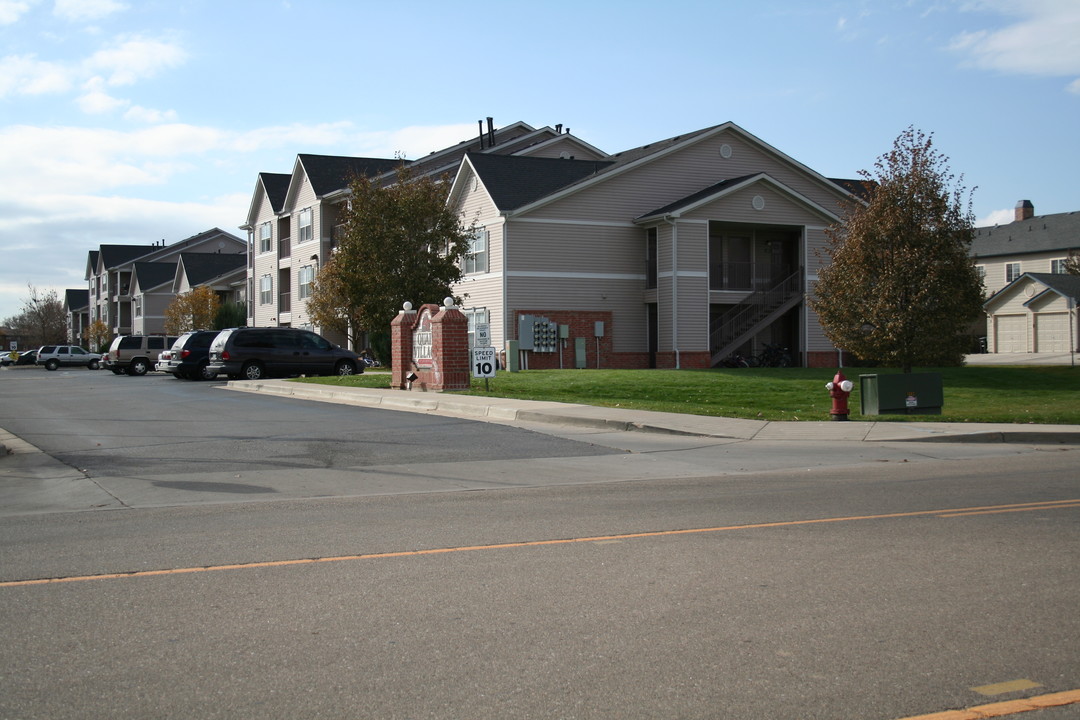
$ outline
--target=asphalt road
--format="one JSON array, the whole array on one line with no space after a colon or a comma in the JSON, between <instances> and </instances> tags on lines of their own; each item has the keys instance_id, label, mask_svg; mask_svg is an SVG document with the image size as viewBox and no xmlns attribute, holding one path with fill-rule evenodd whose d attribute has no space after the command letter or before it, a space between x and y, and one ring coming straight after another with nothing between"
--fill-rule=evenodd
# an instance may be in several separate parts
<instances>
[{"instance_id":1,"label":"asphalt road","mask_svg":"<svg viewBox=\"0 0 1080 720\"><path fill-rule=\"evenodd\" d=\"M915 445L824 449L796 443L750 443L519 427L230 393L205 384L77 371L48 374L0 373L0 426L49 453L0 457L0 627L0 717L407 718L895 718L1080 689L1080 472L1072 447ZM1055 720L1080 716L1075 704L1026 716Z\"/></svg>"}]
</instances>

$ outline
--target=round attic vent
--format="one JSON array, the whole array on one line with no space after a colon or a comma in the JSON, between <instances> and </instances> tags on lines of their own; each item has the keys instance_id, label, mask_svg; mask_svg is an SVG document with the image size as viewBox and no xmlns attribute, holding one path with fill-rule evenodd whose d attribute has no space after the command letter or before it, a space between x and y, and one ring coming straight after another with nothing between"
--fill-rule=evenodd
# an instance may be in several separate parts
<instances>
[{"instance_id":1,"label":"round attic vent","mask_svg":"<svg viewBox=\"0 0 1080 720\"><path fill-rule=\"evenodd\" d=\"M765 208L765 200L762 196L758 195L753 197L752 202L752 206L754 210L760 211Z\"/></svg>"},{"instance_id":2,"label":"round attic vent","mask_svg":"<svg viewBox=\"0 0 1080 720\"><path fill-rule=\"evenodd\" d=\"M729 159L732 155L732 150L731 146L725 143L720 146L719 153L721 157L725 159Z\"/></svg>"},{"instance_id":3,"label":"round attic vent","mask_svg":"<svg viewBox=\"0 0 1080 720\"><path fill-rule=\"evenodd\" d=\"M1034 285L1030 284L1023 290L1025 294L1028 298L1035 296L1035 289Z\"/></svg>"}]
</instances>

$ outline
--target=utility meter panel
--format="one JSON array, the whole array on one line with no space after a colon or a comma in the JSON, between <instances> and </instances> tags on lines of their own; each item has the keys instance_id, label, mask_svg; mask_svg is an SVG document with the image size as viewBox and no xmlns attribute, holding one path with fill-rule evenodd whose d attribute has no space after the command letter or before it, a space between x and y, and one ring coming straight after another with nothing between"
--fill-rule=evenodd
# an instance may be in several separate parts
<instances>
[{"instance_id":1,"label":"utility meter panel","mask_svg":"<svg viewBox=\"0 0 1080 720\"><path fill-rule=\"evenodd\" d=\"M520 349L551 353L557 352L559 337L558 324L544 317L531 315L520 315L519 320L519 334Z\"/></svg>"}]
</instances>

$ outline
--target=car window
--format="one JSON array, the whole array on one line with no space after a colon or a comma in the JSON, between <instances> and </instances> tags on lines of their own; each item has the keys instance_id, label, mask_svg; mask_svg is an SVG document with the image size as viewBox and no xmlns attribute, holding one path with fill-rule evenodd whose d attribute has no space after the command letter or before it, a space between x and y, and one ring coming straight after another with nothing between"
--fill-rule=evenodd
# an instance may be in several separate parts
<instances>
[{"instance_id":1,"label":"car window","mask_svg":"<svg viewBox=\"0 0 1080 720\"><path fill-rule=\"evenodd\" d=\"M142 343L142 336L126 336L122 338L121 337L118 348L121 349L141 349Z\"/></svg>"},{"instance_id":2,"label":"car window","mask_svg":"<svg viewBox=\"0 0 1080 720\"><path fill-rule=\"evenodd\" d=\"M193 340L192 345L193 348L209 348L217 335L209 333L205 333L196 335Z\"/></svg>"},{"instance_id":3,"label":"car window","mask_svg":"<svg viewBox=\"0 0 1080 720\"><path fill-rule=\"evenodd\" d=\"M84 355L88 353L80 347L74 346L70 348L71 354L76 355Z\"/></svg>"},{"instance_id":4,"label":"car window","mask_svg":"<svg viewBox=\"0 0 1080 720\"><path fill-rule=\"evenodd\" d=\"M161 337L147 337L147 350L160 350L164 349L165 345L165 339Z\"/></svg>"},{"instance_id":5,"label":"car window","mask_svg":"<svg viewBox=\"0 0 1080 720\"><path fill-rule=\"evenodd\" d=\"M281 348L293 348L299 346L299 341L298 334L292 331L274 331L272 339L272 347Z\"/></svg>"},{"instance_id":6,"label":"car window","mask_svg":"<svg viewBox=\"0 0 1080 720\"><path fill-rule=\"evenodd\" d=\"M64 355L70 354L69 353L69 348L66 346L60 346L57 351L57 354Z\"/></svg>"},{"instance_id":7,"label":"car window","mask_svg":"<svg viewBox=\"0 0 1080 720\"><path fill-rule=\"evenodd\" d=\"M330 350L332 347L331 343L320 336L313 333L305 332L301 334L301 343L304 348L323 350Z\"/></svg>"},{"instance_id":8,"label":"car window","mask_svg":"<svg viewBox=\"0 0 1080 720\"><path fill-rule=\"evenodd\" d=\"M47 354L55 352L55 346L42 346L37 353L42 354Z\"/></svg>"}]
</instances>

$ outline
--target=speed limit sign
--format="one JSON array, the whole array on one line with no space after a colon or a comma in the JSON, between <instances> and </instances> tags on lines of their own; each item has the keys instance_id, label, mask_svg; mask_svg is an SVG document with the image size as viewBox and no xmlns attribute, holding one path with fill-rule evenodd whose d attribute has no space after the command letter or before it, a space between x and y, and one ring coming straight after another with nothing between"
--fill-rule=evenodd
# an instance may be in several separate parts
<instances>
[{"instance_id":1,"label":"speed limit sign","mask_svg":"<svg viewBox=\"0 0 1080 720\"><path fill-rule=\"evenodd\" d=\"M474 347L472 350L472 376L475 378L492 378L496 376L496 349L493 347Z\"/></svg>"}]
</instances>

